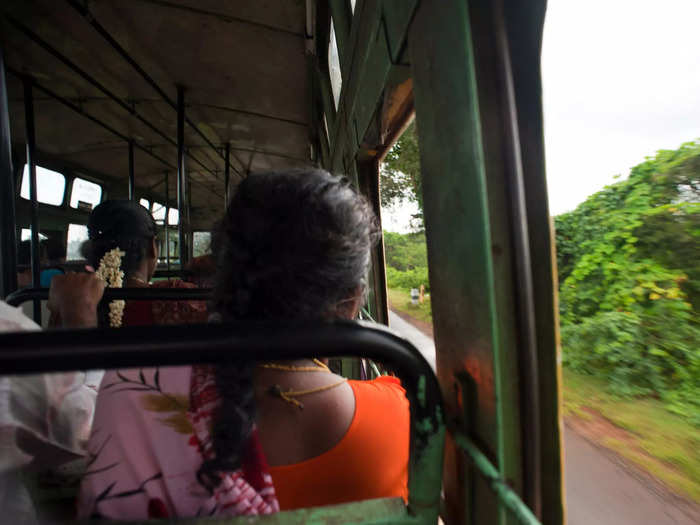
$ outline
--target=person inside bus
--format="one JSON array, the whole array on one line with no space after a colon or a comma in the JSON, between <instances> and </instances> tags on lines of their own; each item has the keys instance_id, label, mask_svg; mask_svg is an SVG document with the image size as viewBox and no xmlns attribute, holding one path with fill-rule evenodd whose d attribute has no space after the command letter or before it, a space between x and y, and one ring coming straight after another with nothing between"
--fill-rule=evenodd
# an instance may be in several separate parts
<instances>
[{"instance_id":1,"label":"person inside bus","mask_svg":"<svg viewBox=\"0 0 700 525\"><path fill-rule=\"evenodd\" d=\"M47 259L47 267L43 268L40 275L40 285L44 288L49 288L51 281L55 275L65 274L65 271L62 266L66 261L66 246L61 240L51 237L41 243L44 245Z\"/></svg>"},{"instance_id":2,"label":"person inside bus","mask_svg":"<svg viewBox=\"0 0 700 525\"><path fill-rule=\"evenodd\" d=\"M90 215L88 223L88 239L81 247L82 255L94 269L98 268L102 258L110 249L119 248L124 252L121 269L125 273L123 286L137 288L146 287L169 288L192 288L196 286L178 279L174 279L151 283L158 261L157 229L155 221L147 209L132 200L107 200L94 208ZM128 301L125 307L122 324L128 326L163 324L182 324L206 322L208 315L205 301Z\"/></svg>"},{"instance_id":3,"label":"person inside bus","mask_svg":"<svg viewBox=\"0 0 700 525\"><path fill-rule=\"evenodd\" d=\"M106 372L98 398L95 421L88 448L95 458L80 488L79 515L126 519L223 514L261 513L384 497L408 497L409 405L398 379L386 376L370 381L348 381L334 374L318 359L283 362L253 363L254 355L240 355L232 366L200 366ZM221 321L252 320L312 320L355 319L364 298L371 249L380 234L369 204L343 179L315 169L249 175L239 184L212 243L217 266L214 308ZM85 301L92 305L102 292L93 275L70 275L55 277L51 293L54 308L71 310ZM89 311L76 326L94 326L96 314Z\"/></svg>"}]
</instances>

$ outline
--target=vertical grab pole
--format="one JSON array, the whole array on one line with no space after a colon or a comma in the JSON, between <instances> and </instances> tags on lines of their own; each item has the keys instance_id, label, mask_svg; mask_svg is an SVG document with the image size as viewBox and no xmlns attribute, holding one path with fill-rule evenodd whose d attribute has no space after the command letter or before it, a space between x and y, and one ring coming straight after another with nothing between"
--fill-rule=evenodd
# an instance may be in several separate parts
<instances>
[{"instance_id":1,"label":"vertical grab pole","mask_svg":"<svg viewBox=\"0 0 700 525\"><path fill-rule=\"evenodd\" d=\"M30 77L23 77L25 116L26 140L26 164L28 168L31 209L31 255L32 287L37 288L40 284L40 254L37 188L36 171L36 153L32 81ZM41 302L34 299L33 304L34 321L41 326Z\"/></svg>"},{"instance_id":2,"label":"vertical grab pole","mask_svg":"<svg viewBox=\"0 0 700 525\"><path fill-rule=\"evenodd\" d=\"M128 156L129 178L129 184L128 188L129 194L128 198L133 201L136 199L135 194L135 183L134 160L134 145L133 140L129 140L128 145Z\"/></svg>"},{"instance_id":3,"label":"vertical grab pole","mask_svg":"<svg viewBox=\"0 0 700 525\"><path fill-rule=\"evenodd\" d=\"M169 201L169 174L166 170L165 175L165 203L166 207L165 224L166 267L168 272L170 271L170 255L169 242L170 238L169 231L169 214L170 210ZM170 276L168 273L168 279Z\"/></svg>"},{"instance_id":4,"label":"vertical grab pole","mask_svg":"<svg viewBox=\"0 0 700 525\"><path fill-rule=\"evenodd\" d=\"M225 185L225 193L224 191L225 199L225 207L228 208L229 198L229 194L230 172L230 144L228 141L225 146L225 169L224 173Z\"/></svg>"},{"instance_id":5,"label":"vertical grab pole","mask_svg":"<svg viewBox=\"0 0 700 525\"><path fill-rule=\"evenodd\" d=\"M17 289L17 256L15 206L15 184L11 152L11 139L6 79L5 75L4 58L0 48L0 272L0 297L4 297Z\"/></svg>"},{"instance_id":6,"label":"vertical grab pole","mask_svg":"<svg viewBox=\"0 0 700 525\"><path fill-rule=\"evenodd\" d=\"M185 222L187 217L186 210L186 185L185 162L184 133L185 114L184 99L184 88L178 85L177 90L177 174L177 203L180 216L178 227L179 258L181 271L184 271L187 251L186 242L185 238L187 233Z\"/></svg>"}]
</instances>

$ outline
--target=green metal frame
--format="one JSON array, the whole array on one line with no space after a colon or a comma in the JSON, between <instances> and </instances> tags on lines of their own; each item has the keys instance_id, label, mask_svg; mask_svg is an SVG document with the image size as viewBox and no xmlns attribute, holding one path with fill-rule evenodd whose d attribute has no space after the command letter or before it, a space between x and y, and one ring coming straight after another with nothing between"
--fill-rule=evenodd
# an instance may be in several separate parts
<instances>
[{"instance_id":1,"label":"green metal frame","mask_svg":"<svg viewBox=\"0 0 700 525\"><path fill-rule=\"evenodd\" d=\"M548 224L544 168L539 57L545 2L518 0L465 0L457 3L438 0L358 0L352 17L346 0L330 0L320 17L317 55L319 126L327 143L322 146L321 162L326 168L347 173L367 196L377 195L378 151L372 151L381 140L382 99L392 88L410 78L418 123L431 286L434 298L433 313L437 351L437 366L452 432L448 439L443 482L446 496L445 520L458 523L536 523L538 518L554 524L563 522L559 418L559 394L551 239ZM343 82L338 109L334 107L326 63L330 15L334 20ZM384 271L372 273L369 313L375 317L385 310L385 282L376 277ZM374 257L373 269L383 268L383 259Z\"/></svg>"}]
</instances>

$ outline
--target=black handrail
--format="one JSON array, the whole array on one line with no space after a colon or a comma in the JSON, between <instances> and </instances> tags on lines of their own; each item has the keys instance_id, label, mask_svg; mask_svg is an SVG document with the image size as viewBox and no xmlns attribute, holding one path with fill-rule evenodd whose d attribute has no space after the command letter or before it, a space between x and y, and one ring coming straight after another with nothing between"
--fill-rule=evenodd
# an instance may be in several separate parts
<instances>
[{"instance_id":1,"label":"black handrail","mask_svg":"<svg viewBox=\"0 0 700 525\"><path fill-rule=\"evenodd\" d=\"M106 288L104 294L104 300L181 300L185 301L198 300L211 300L213 291L208 288ZM5 302L15 307L20 305L25 302L35 300L48 300L49 292L49 288L25 288L17 291L10 294L5 298Z\"/></svg>"},{"instance_id":2,"label":"black handrail","mask_svg":"<svg viewBox=\"0 0 700 525\"><path fill-rule=\"evenodd\" d=\"M0 369L5 374L21 374L94 369L189 365L203 363L226 363L242 356L253 357L259 361L294 359L312 356L341 357L350 355L366 357L389 365L401 378L410 403L411 419L409 479L409 505L417 515L433 508L436 520L441 483L415 483L419 478L440 480L444 431L442 400L439 384L428 362L414 346L382 325L345 321L324 323L300 322L273 323L267 322L243 322L226 324L132 327L113 329L64 330L40 332L24 332L0 334Z\"/></svg>"}]
</instances>

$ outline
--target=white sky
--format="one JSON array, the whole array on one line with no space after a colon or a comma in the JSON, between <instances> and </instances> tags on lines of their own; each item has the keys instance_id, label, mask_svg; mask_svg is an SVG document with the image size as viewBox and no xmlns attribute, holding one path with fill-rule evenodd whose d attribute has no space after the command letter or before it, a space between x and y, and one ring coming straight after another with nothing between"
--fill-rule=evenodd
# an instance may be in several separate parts
<instances>
[{"instance_id":1,"label":"white sky","mask_svg":"<svg viewBox=\"0 0 700 525\"><path fill-rule=\"evenodd\" d=\"M661 149L675 149L682 143L700 137L700 0L589 0L585 2L570 0L549 0L545 26L542 59L544 93L545 139L550 208L553 215L573 209L588 196L612 181L615 174L627 175L630 168Z\"/></svg>"},{"instance_id":2,"label":"white sky","mask_svg":"<svg viewBox=\"0 0 700 525\"><path fill-rule=\"evenodd\" d=\"M627 176L630 168L661 149L674 149L684 142L700 138L700 0L549 0L545 25L542 57L545 125L545 140L550 211L554 215L573 209L588 196L613 182L616 174ZM384 227L392 231L406 231L412 210L400 205L383 212Z\"/></svg>"}]
</instances>

